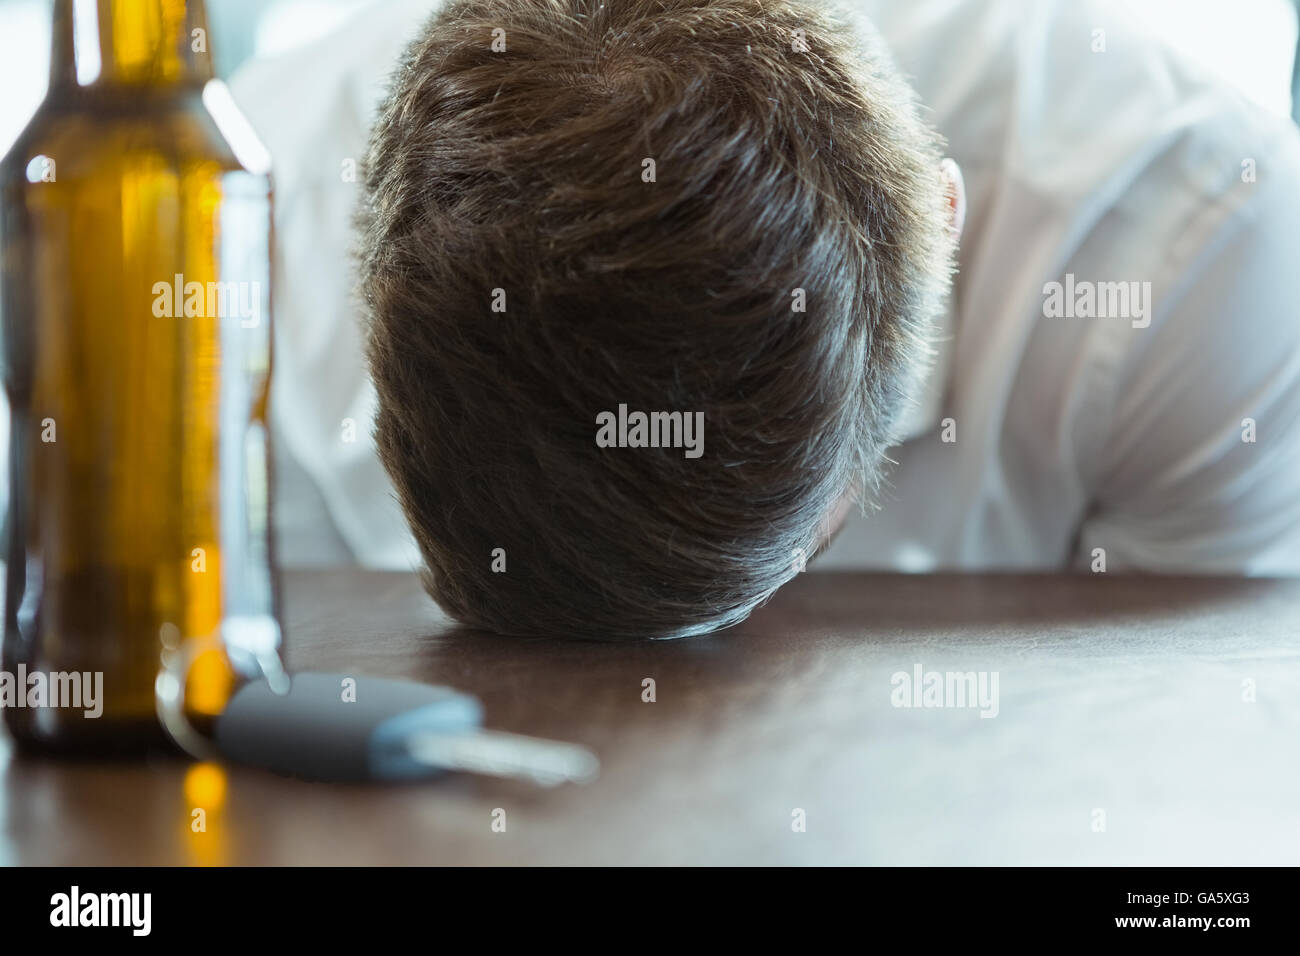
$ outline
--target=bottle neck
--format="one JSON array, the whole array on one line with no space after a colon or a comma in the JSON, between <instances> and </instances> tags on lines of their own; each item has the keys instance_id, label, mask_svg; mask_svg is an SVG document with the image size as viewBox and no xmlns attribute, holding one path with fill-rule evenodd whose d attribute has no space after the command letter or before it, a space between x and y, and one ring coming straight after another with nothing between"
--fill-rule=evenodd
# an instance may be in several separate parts
<instances>
[{"instance_id":1,"label":"bottle neck","mask_svg":"<svg viewBox=\"0 0 1300 956\"><path fill-rule=\"evenodd\" d=\"M85 87L94 85L164 87L201 85L213 76L204 0L55 0L52 39L50 88Z\"/></svg>"}]
</instances>

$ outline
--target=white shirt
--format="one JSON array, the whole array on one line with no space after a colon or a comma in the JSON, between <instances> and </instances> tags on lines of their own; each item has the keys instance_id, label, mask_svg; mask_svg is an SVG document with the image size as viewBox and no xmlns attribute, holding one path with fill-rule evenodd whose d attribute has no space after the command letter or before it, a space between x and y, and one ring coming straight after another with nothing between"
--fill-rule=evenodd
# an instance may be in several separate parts
<instances>
[{"instance_id":1,"label":"white shirt","mask_svg":"<svg viewBox=\"0 0 1300 956\"><path fill-rule=\"evenodd\" d=\"M879 510L852 518L817 566L897 570L1086 568L1300 575L1300 132L1236 95L1106 4L1050 0L854 0L853 15L868 14L888 42L964 172L969 205L955 284L935 369L911 416L908 439L897 448ZM293 458L279 492L282 553L288 563L351 559L376 567L413 567L419 559L369 438L376 397L368 382L348 254L357 185L344 174L362 157L368 126L391 64L437 0L382 4L326 39L281 59L252 65L234 79L235 95L275 157L277 243L275 412L279 435ZM1076 304L1091 283L1137 283L1129 311L1109 318L1050 313L1052 282Z\"/></svg>"}]
</instances>

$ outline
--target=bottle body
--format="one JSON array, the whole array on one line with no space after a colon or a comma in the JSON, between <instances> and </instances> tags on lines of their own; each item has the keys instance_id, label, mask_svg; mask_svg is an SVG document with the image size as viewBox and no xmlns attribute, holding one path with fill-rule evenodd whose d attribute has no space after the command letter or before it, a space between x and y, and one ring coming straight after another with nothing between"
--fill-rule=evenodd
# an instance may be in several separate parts
<instances>
[{"instance_id":1,"label":"bottle body","mask_svg":"<svg viewBox=\"0 0 1300 956\"><path fill-rule=\"evenodd\" d=\"M265 171L245 168L205 101L206 82L55 88L0 166L0 234L5 385L11 408L4 671L46 675L47 694L62 675L81 675L83 687L102 687L96 708L23 701L5 707L6 724L20 742L49 749L135 749L164 741L155 710L155 680L167 657L198 641L222 637L230 621L260 621L258 641L279 640L270 535L267 418L270 366L270 182ZM218 714L247 665L218 641L190 660L185 677L185 706L196 721Z\"/></svg>"}]
</instances>

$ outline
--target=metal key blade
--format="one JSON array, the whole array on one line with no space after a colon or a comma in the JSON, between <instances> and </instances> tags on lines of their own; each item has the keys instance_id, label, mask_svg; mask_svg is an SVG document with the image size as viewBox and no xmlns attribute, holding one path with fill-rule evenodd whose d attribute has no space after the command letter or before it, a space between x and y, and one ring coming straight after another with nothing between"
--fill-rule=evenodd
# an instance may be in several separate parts
<instances>
[{"instance_id":1,"label":"metal key blade","mask_svg":"<svg viewBox=\"0 0 1300 956\"><path fill-rule=\"evenodd\" d=\"M412 757L432 767L504 777L525 778L547 788L568 782L584 783L594 779L599 769L599 761L592 752L581 746L502 732L480 730L471 733L459 734L426 733L413 735L407 742L407 748Z\"/></svg>"}]
</instances>

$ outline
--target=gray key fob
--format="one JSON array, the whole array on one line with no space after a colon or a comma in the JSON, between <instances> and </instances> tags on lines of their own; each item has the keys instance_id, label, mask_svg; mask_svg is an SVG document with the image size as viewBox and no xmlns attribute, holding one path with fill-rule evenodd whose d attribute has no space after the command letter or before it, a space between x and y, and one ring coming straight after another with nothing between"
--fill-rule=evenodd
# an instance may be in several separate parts
<instances>
[{"instance_id":1,"label":"gray key fob","mask_svg":"<svg viewBox=\"0 0 1300 956\"><path fill-rule=\"evenodd\" d=\"M215 737L218 749L229 759L308 779L345 781L414 779L435 776L444 770L412 755L409 742L424 735L462 735L474 733L483 721L482 707L476 698L444 687L376 677L306 672L292 675L289 693L278 696L263 679L240 687L216 722Z\"/></svg>"}]
</instances>

